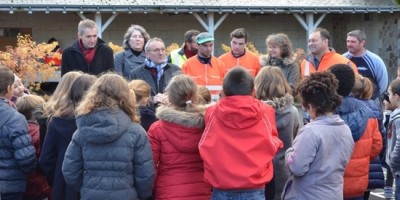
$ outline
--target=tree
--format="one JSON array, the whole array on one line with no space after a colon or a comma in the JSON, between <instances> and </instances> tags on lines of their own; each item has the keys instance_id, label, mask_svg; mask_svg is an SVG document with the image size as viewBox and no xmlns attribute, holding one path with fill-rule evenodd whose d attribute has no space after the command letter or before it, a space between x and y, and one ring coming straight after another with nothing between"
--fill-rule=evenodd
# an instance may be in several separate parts
<instances>
[{"instance_id":1,"label":"tree","mask_svg":"<svg viewBox=\"0 0 400 200\"><path fill-rule=\"evenodd\" d=\"M0 51L0 64L4 65L11 69L18 76L25 82L35 85L36 89L40 88L40 83L48 80L51 78L56 78L56 74L55 72L57 68L52 66L52 63L44 63L44 59L46 55L48 55L62 59L61 58L61 54L52 52L52 51L58 44L55 42L51 44L42 43L38 44L34 41L30 35L17 35L17 43L16 47L6 46L6 51Z\"/></svg>"}]
</instances>

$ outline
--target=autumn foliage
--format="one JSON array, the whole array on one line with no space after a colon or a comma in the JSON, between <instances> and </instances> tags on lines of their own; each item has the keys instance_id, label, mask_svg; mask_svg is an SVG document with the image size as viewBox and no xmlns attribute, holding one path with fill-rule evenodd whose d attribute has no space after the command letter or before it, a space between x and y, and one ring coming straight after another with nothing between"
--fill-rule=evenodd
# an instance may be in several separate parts
<instances>
[{"instance_id":1,"label":"autumn foliage","mask_svg":"<svg viewBox=\"0 0 400 200\"><path fill-rule=\"evenodd\" d=\"M4 65L11 69L15 73L25 82L31 83L38 82L43 82L51 78L55 78L55 73L56 67L52 67L52 63L44 63L44 56L49 55L61 59L61 54L52 52L52 51L58 44L55 42L51 44L42 43L38 44L34 41L30 35L17 35L17 44L15 47L7 46L5 51L0 51L0 65ZM37 87L41 85L38 83Z\"/></svg>"}]
</instances>

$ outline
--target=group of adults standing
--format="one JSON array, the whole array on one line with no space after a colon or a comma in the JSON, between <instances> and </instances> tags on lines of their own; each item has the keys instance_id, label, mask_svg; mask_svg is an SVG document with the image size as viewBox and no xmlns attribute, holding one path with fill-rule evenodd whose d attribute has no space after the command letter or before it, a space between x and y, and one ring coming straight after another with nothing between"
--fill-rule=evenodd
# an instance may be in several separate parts
<instances>
[{"instance_id":1,"label":"group of adults standing","mask_svg":"<svg viewBox=\"0 0 400 200\"><path fill-rule=\"evenodd\" d=\"M347 35L347 44L348 52L342 55L338 54L330 45L331 37L327 29L317 28L311 33L308 39L309 53L304 60L299 59L294 51L289 37L283 33L271 34L266 39L267 54L260 57L246 49L246 45L249 41L249 34L244 28L235 29L230 35L230 44L231 50L217 58L212 53L215 39L210 33L193 30L187 31L184 36L184 43L182 47L173 51L167 57L165 43L159 38L151 38L144 28L138 25L131 25L125 34L123 44L124 50L115 54L97 35L97 28L95 22L88 20L82 20L78 26L78 40L71 46L64 49L62 59L61 74L76 70L95 75L108 71L114 71L128 80L139 79L146 81L151 89L152 102L156 104L161 101L166 86L175 75L183 73L191 76L197 85L221 85L225 75L229 69L238 66L245 67L254 78L264 66L276 66L281 69L292 90L290 94L285 93L275 98L288 99L287 94L292 96L284 106L274 107L277 123L279 138L284 142L284 148L278 152L274 160L275 175L266 190L266 195L268 199L278 198L284 188L283 181L289 178L290 173L284 165L285 151L291 147L300 125L297 121L291 124L284 123L285 119L297 117L297 110L293 108L293 99L294 91L301 79L308 77L311 73L325 71L335 64L345 64L350 66L354 73L370 79L375 86L373 98L380 108L380 97L386 90L388 83L388 78L386 66L380 57L365 48L366 40L365 33L359 30L350 31ZM357 197L364 194L353 194L349 196L345 193L344 198ZM361 176L363 184L358 184L364 187L365 177ZM356 183L346 183L356 185Z\"/></svg>"}]
</instances>

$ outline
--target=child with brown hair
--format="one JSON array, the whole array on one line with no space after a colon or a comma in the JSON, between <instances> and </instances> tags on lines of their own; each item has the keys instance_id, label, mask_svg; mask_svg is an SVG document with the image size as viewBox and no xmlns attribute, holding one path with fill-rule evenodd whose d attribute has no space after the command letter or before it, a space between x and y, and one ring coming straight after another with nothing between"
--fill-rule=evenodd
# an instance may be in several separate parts
<instances>
[{"instance_id":1,"label":"child with brown hair","mask_svg":"<svg viewBox=\"0 0 400 200\"><path fill-rule=\"evenodd\" d=\"M291 94L291 88L284 75L281 69L278 67L264 66L255 78L255 90L256 98L273 107L275 111L276 124L279 138L283 143L283 148L277 152L273 160L274 166L274 177L268 184L266 187L266 199L280 199L280 195L282 192L285 183L289 177L290 173L285 166L285 151L292 146L293 138L297 133L299 126L299 117L297 108L293 106L293 97Z\"/></svg>"},{"instance_id":2,"label":"child with brown hair","mask_svg":"<svg viewBox=\"0 0 400 200\"><path fill-rule=\"evenodd\" d=\"M203 164L197 147L204 129L204 108L198 105L198 98L197 87L193 79L185 75L176 75L167 86L166 93L170 104L158 106L156 115L160 119L150 127L148 134L152 146L154 162L156 167L157 177L155 187L155 199L159 200L166 199L187 199L210 200L211 188L205 183L203 178L204 174Z\"/></svg>"},{"instance_id":3,"label":"child with brown hair","mask_svg":"<svg viewBox=\"0 0 400 200\"><path fill-rule=\"evenodd\" d=\"M23 192L25 192L27 183L27 177L29 173L33 171L36 167L35 149L32 144L31 136L29 135L27 122L24 116L16 111L15 106L11 101L14 89L13 85L15 77L12 71L5 66L0 65L0 111L1 115L0 122L0 139L1 143L0 150L0 199L5 200L21 200Z\"/></svg>"},{"instance_id":4,"label":"child with brown hair","mask_svg":"<svg viewBox=\"0 0 400 200\"><path fill-rule=\"evenodd\" d=\"M71 140L73 134L76 130L76 126L75 109L83 98L89 88L97 78L93 75L85 74L81 74L68 85L70 85L69 89L64 94L65 98L58 99L58 104L48 124L47 133L44 142L42 154L39 160L40 165L49 182L52 186L52 199L58 199L79 200L79 192L77 192L67 185L62 174L61 168L67 147ZM68 72L63 78L68 76L72 72Z\"/></svg>"},{"instance_id":5,"label":"child with brown hair","mask_svg":"<svg viewBox=\"0 0 400 200\"><path fill-rule=\"evenodd\" d=\"M128 85L131 90L133 90L136 97L140 118L140 122L143 128L147 131L148 131L150 127L157 119L155 114L155 110L154 106L155 105L150 102L151 87L145 81L138 79L129 82Z\"/></svg>"},{"instance_id":6,"label":"child with brown hair","mask_svg":"<svg viewBox=\"0 0 400 200\"><path fill-rule=\"evenodd\" d=\"M26 96L22 96L17 99L16 105L18 112L24 115L28 123L28 130L32 140L34 146L36 151L36 158L39 158L41 151L40 139L39 126L34 116L33 115L33 111L39 106L45 103L45 101L42 97L35 95L28 95ZM29 199L38 200L48 198L50 194L50 188L44 175L40 168L36 168L34 172L30 174L28 178L27 189L23 195L23 199Z\"/></svg>"},{"instance_id":7,"label":"child with brown hair","mask_svg":"<svg viewBox=\"0 0 400 200\"><path fill-rule=\"evenodd\" d=\"M154 164L150 144L145 131L139 124L140 120L137 114L135 95L132 90L130 90L126 81L122 76L115 74L107 74L100 76L90 88L87 94L76 109L76 120L77 128L66 151L62 166L62 170L66 183L77 191L80 191L81 199L147 199L152 196L152 192L154 177Z\"/></svg>"}]
</instances>

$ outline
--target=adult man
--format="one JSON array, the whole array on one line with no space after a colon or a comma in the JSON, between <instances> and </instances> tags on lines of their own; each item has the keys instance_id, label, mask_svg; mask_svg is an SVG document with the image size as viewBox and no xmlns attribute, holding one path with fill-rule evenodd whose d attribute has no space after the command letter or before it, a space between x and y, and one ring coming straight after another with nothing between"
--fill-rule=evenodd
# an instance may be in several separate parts
<instances>
[{"instance_id":1,"label":"adult man","mask_svg":"<svg viewBox=\"0 0 400 200\"><path fill-rule=\"evenodd\" d=\"M198 85L221 85L226 71L224 63L217 58L211 54L214 44L214 39L212 35L207 32L203 32L197 36L196 41L199 46L198 55L193 57L189 59L183 64L182 68L182 72L192 77Z\"/></svg>"},{"instance_id":2,"label":"adult man","mask_svg":"<svg viewBox=\"0 0 400 200\"><path fill-rule=\"evenodd\" d=\"M360 30L353 30L347 34L347 40L346 40L348 52L342 54L356 64L359 74L365 77L369 78L374 85L374 90L373 94L372 99L377 99L380 95L384 93L388 85L388 78L387 69L382 59L377 55L367 50L365 46L366 44L366 36L364 32Z\"/></svg>"},{"instance_id":3,"label":"adult man","mask_svg":"<svg viewBox=\"0 0 400 200\"><path fill-rule=\"evenodd\" d=\"M319 27L312 32L309 37L308 42L308 46L311 54L304 59L301 64L301 77L307 76L311 73L318 71L324 71L331 67L332 65L337 64L346 64L350 65L353 69L355 73L357 73L357 69L354 63L349 60L341 55L335 52L333 49L329 48L330 34L326 29Z\"/></svg>"},{"instance_id":4,"label":"adult man","mask_svg":"<svg viewBox=\"0 0 400 200\"><path fill-rule=\"evenodd\" d=\"M144 64L140 65L136 68L131 71L130 75L130 79L139 79L143 80L147 82L151 88L151 96L153 97L157 95L162 96L161 94L164 93L164 90L174 75L181 73L181 69L177 66L173 64L167 62L165 45L163 41L159 38L152 38L146 43L145 48L145 52L146 58ZM156 102L153 101L154 104L158 102L156 97Z\"/></svg>"},{"instance_id":5,"label":"adult man","mask_svg":"<svg viewBox=\"0 0 400 200\"><path fill-rule=\"evenodd\" d=\"M250 51L246 51L246 45L248 41L249 36L247 31L243 28L239 28L230 33L230 37L231 41L230 43L231 51L224 54L219 57L220 60L224 62L226 69L228 70L236 66L241 66L247 69L252 76L255 77L260 69L261 67L258 56Z\"/></svg>"},{"instance_id":6,"label":"adult man","mask_svg":"<svg viewBox=\"0 0 400 200\"><path fill-rule=\"evenodd\" d=\"M111 48L106 45L104 41L97 37L98 29L95 22L88 19L86 19L79 22L78 29L78 39L73 45L69 47L64 50L62 56L61 75L63 75L70 71L80 71L91 74L96 75L104 72L113 70L114 66L113 56L113 52Z\"/></svg>"},{"instance_id":7,"label":"adult man","mask_svg":"<svg viewBox=\"0 0 400 200\"><path fill-rule=\"evenodd\" d=\"M181 68L184 62L188 59L196 55L198 51L198 46L196 42L196 38L197 36L200 32L197 30L189 30L185 33L184 38L184 46L181 48L171 51L167 61L178 66Z\"/></svg>"}]
</instances>

